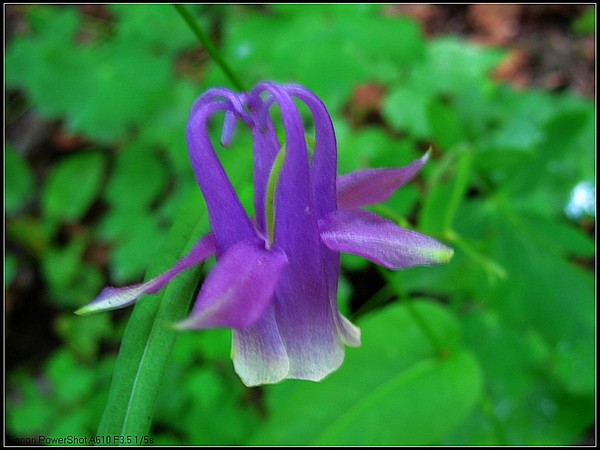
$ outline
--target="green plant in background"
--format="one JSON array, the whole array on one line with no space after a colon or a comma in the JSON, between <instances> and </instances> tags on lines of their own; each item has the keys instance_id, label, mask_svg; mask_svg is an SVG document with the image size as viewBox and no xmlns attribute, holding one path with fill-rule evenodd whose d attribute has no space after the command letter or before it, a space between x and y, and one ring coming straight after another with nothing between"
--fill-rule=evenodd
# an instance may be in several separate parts
<instances>
[{"instance_id":1,"label":"green plant in background","mask_svg":"<svg viewBox=\"0 0 600 450\"><path fill-rule=\"evenodd\" d=\"M493 81L488 73L502 60L502 51L476 48L456 38L423 39L416 23L401 17L384 17L377 5L273 5L266 8L211 6L192 10L205 29L220 27L222 56L248 86L262 79L302 83L321 97L335 117L341 174L366 167L403 165L419 156L424 144L434 144L433 156L418 184L401 191L373 211L445 241L455 248L455 257L448 266L398 272L378 271L351 258L342 260L345 273L339 300L346 306L361 272L377 278L379 291L358 307L343 307L363 329L363 347L349 350L344 367L319 384L296 381L249 391L233 377L228 356L230 336L225 330L168 337L160 323L153 327L148 351L172 350L168 365L153 372L151 358L138 367L159 382L153 428L124 430L129 434L146 434L159 444L332 444L559 445L576 443L594 422L595 374L594 243L582 226L596 218L588 212L564 213L575 186L594 180L595 114L593 103L573 95L531 90L517 91ZM94 144L54 159L46 172L31 166L32 158L9 145L5 151L7 239L5 278L9 292L24 266L39 265L45 289L34 305L47 302L57 311L52 323L62 345L39 366L22 365L8 373L7 434L16 438L96 434L114 367L115 350L124 326L124 316L73 317L71 311L99 292L107 272L113 285L138 281L152 256L161 255L148 274L157 274L190 247L186 240L207 228L206 219L190 223L184 210L203 211L185 152L184 129L192 99L208 87L231 84L219 67L193 59L194 35L174 9L166 5L110 5L110 21L84 16L74 7L24 6L29 31L10 40L6 56L6 87L23 91L28 104L46 119L60 119L64 129ZM248 134L239 134L232 148L219 153L245 207L252 206ZM345 113L355 86L376 83L384 93L380 124L354 126ZM137 305L130 322L169 310L169 299L179 290L188 291L199 274L190 274L180 285ZM112 246L108 260L100 263L89 255L99 244ZM178 220L158 254L155 245ZM153 400L139 403L142 412L153 411ZM131 342L131 331L126 331L122 342Z\"/></svg>"}]
</instances>

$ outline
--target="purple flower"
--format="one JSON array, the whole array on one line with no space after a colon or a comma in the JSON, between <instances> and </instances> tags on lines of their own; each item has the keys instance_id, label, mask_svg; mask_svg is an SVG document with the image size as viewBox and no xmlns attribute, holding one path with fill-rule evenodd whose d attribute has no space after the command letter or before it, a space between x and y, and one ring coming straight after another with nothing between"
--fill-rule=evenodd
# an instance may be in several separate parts
<instances>
[{"instance_id":1,"label":"purple flower","mask_svg":"<svg viewBox=\"0 0 600 450\"><path fill-rule=\"evenodd\" d=\"M212 232L200 239L191 252L168 271L145 283L123 288L106 287L95 300L77 312L81 314L123 307L133 303L142 294L155 293L182 271L215 254L218 262L203 284L191 314L176 326L181 329L228 327L233 329L232 357L236 371L247 386L278 382L287 378L320 380L340 366L344 357L344 345L360 346L360 330L338 312L337 293L341 252L357 254L390 269L447 262L453 251L430 237L404 229L385 219L358 208L386 200L396 189L410 180L426 162L427 155L405 167L392 169L367 169L336 177L337 151L333 125L324 104L311 92L300 86L263 82L247 93L235 93L225 89L210 89L193 106L187 129L187 139L194 172L207 204ZM225 111L222 141L227 144L232 138L235 126L241 120L252 131L254 154L255 218L250 218L242 206L212 146L207 129L209 119L218 111ZM309 155L303 123L295 102L303 102L312 113L315 130L314 155ZM285 142L279 142L270 110L276 104L281 112Z\"/></svg>"}]
</instances>

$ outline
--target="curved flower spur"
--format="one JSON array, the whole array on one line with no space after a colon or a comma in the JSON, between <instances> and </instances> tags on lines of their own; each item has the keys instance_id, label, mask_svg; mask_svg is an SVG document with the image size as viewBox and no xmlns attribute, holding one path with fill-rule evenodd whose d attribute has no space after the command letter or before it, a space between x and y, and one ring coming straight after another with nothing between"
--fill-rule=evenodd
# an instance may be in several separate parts
<instances>
[{"instance_id":1,"label":"curved flower spur","mask_svg":"<svg viewBox=\"0 0 600 450\"><path fill-rule=\"evenodd\" d=\"M319 381L339 367L344 359L344 345L360 346L360 330L338 312L337 289L340 267L340 252L356 254L390 269L441 263L450 260L452 250L430 237L405 229L377 215L358 208L386 200L395 190L413 178L427 160L427 155L403 168L360 170L337 178L337 151L334 131L330 116L320 99L303 87L263 82L247 93L235 93L226 89L211 89L201 96L193 106L187 129L187 138L192 166L206 202L212 231L200 239L190 252L168 271L142 284L121 288L106 287L90 304L78 310L79 315L129 306L143 294L156 293L179 273L215 254L218 261L204 283L189 317L176 325L180 329L228 327L233 329L232 357L236 372L247 386L279 382L287 377ZM218 111L225 111L222 142L230 142L237 121L243 121L252 131L254 156L255 218L250 218L244 209L219 160L209 138L208 121ZM314 155L309 159L304 127L294 100L302 101L311 111L315 127ZM270 114L271 106L276 103L279 107L285 133L285 144L280 143Z\"/></svg>"}]
</instances>

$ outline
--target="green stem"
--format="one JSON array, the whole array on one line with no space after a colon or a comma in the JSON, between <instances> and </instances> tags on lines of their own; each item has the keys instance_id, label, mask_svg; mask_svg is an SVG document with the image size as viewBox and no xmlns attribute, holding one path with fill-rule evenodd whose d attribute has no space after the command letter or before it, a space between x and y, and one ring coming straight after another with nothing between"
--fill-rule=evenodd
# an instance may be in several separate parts
<instances>
[{"instance_id":1,"label":"green stem","mask_svg":"<svg viewBox=\"0 0 600 450\"><path fill-rule=\"evenodd\" d=\"M447 205L443 220L443 228L446 232L451 229L457 212L464 195L468 187L473 159L473 152L466 148L458 152L458 166L450 199Z\"/></svg>"},{"instance_id":2,"label":"green stem","mask_svg":"<svg viewBox=\"0 0 600 450\"><path fill-rule=\"evenodd\" d=\"M444 357L447 356L447 351L446 347L443 342L434 332L427 322L418 311L414 306L413 301L407 300L409 301L404 302L410 314L415 322L424 334L429 340L432 345L440 357Z\"/></svg>"},{"instance_id":3,"label":"green stem","mask_svg":"<svg viewBox=\"0 0 600 450\"><path fill-rule=\"evenodd\" d=\"M498 441L498 445L505 446L509 445L509 441L507 438L505 430L503 425L497 416L494 410L493 402L488 393L484 392L480 400L480 406L490 423L496 438Z\"/></svg>"},{"instance_id":4,"label":"green stem","mask_svg":"<svg viewBox=\"0 0 600 450\"><path fill-rule=\"evenodd\" d=\"M179 4L175 4L174 7L182 17L194 33L199 41L204 47L211 57L219 66L235 87L237 89L244 92L246 89L243 82L238 77L221 55L219 51L213 44L204 30L189 10L186 5Z\"/></svg>"},{"instance_id":5,"label":"green stem","mask_svg":"<svg viewBox=\"0 0 600 450\"><path fill-rule=\"evenodd\" d=\"M458 234L451 230L445 232L445 237L456 247L483 267L488 277L489 283L494 284L498 280L504 280L507 276L506 270L499 264L480 253L474 248Z\"/></svg>"}]
</instances>

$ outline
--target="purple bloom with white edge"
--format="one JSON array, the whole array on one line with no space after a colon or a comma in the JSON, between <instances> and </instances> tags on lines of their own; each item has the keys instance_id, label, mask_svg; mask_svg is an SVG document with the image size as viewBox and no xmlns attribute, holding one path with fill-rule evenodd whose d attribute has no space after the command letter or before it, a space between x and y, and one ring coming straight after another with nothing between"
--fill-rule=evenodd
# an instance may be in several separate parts
<instances>
[{"instance_id":1,"label":"purple bloom with white edge","mask_svg":"<svg viewBox=\"0 0 600 450\"><path fill-rule=\"evenodd\" d=\"M214 254L218 261L203 285L189 317L176 325L181 329L228 327L233 329L232 357L236 371L247 386L279 382L287 378L320 380L339 367L344 359L344 346L360 346L360 330L338 312L337 294L341 252L359 255L389 269L396 269L447 262L453 251L430 237L405 229L375 214L358 208L386 200L398 188L413 178L427 160L427 155L405 167L390 169L367 169L337 177L337 151L334 131L330 116L320 99L303 87L263 82L247 93L235 93L226 89L210 89L195 102L187 128L187 139L192 165L208 208L211 232L199 240L190 253L168 271L145 283L123 288L105 288L95 300L77 312L83 314L124 307L135 302L140 295L155 293L181 272ZM213 148L207 128L209 119L220 110L225 112L222 141L231 141L236 123L243 122L252 131L254 156L255 218L248 217ZM314 155L309 156L303 123L295 102L303 102L312 113L315 129ZM276 104L281 112L285 142L280 142L271 115L271 108Z\"/></svg>"}]
</instances>

